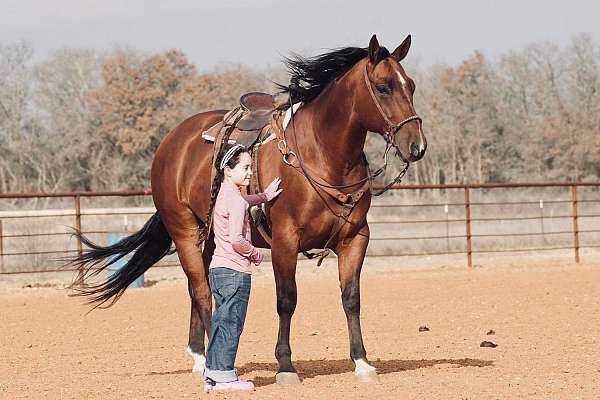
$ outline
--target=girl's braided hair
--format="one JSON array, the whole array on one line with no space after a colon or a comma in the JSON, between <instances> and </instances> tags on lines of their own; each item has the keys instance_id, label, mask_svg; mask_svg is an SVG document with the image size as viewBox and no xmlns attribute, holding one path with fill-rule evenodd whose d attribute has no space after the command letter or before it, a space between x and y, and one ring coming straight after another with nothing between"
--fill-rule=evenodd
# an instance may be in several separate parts
<instances>
[{"instance_id":1,"label":"girl's braided hair","mask_svg":"<svg viewBox=\"0 0 600 400\"><path fill-rule=\"evenodd\" d=\"M209 226L212 216L217 196L219 192L222 181L223 183L224 173L224 168L221 170L221 163L225 154L229 152L232 148L236 147L236 149L231 151L232 153L225 165L233 169L239 163L241 154L248 151L242 146L234 144L224 144L221 148L214 162L214 167L216 170L216 174L212 183L211 190L211 194L208 211L205 218L205 225L201 231L200 240L201 241L207 238L209 231Z\"/></svg>"}]
</instances>

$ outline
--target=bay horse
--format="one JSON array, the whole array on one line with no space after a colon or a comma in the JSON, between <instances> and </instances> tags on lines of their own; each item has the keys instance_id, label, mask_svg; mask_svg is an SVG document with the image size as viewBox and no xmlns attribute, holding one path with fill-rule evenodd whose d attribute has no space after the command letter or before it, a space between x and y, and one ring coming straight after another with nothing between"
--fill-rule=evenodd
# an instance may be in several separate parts
<instances>
[{"instance_id":1,"label":"bay horse","mask_svg":"<svg viewBox=\"0 0 600 400\"><path fill-rule=\"evenodd\" d=\"M367 360L360 326L360 274L369 239L367 216L371 201L371 192L365 186L370 177L363 151L368 131L380 133L406 163L423 158L427 143L413 105L414 82L400 64L409 51L411 40L410 34L391 54L373 35L367 48L349 47L339 49L308 59L297 56L287 60L293 85L283 87L294 103L303 102L283 132L283 139L262 144L255 155L259 182L263 187L277 177L281 178L282 193L265 210L272 233L271 246L254 230L252 235L255 246L271 249L279 319L279 330L275 353L279 366L277 376L278 383L300 383L291 359L290 326L297 302L296 270L298 253L309 250L328 248L337 254L342 303L347 319L351 358L355 364L355 373L360 380L377 381L376 370ZM205 332L210 332L212 305L211 291L207 279L208 268L214 249L214 236L208 236L202 245L210 199L213 144L204 140L200 133L222 120L226 110L199 113L182 122L167 135L157 149L151 171L152 195L157 211L140 231L111 246L101 247L77 233L89 248L73 262L79 267L73 286L77 294L87 296L98 306L113 304L133 281L169 252L173 243L187 278L191 305L188 351L194 359L193 371L201 373L204 367ZM89 284L88 279L118 259L133 253L124 268L104 282Z\"/></svg>"}]
</instances>

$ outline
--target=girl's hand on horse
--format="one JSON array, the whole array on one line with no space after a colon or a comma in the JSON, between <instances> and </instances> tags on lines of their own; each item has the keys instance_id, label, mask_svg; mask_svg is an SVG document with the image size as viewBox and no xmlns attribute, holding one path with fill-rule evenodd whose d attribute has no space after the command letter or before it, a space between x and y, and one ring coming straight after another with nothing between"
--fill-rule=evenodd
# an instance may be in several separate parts
<instances>
[{"instance_id":1,"label":"girl's hand on horse","mask_svg":"<svg viewBox=\"0 0 600 400\"><path fill-rule=\"evenodd\" d=\"M268 185L264 192L266 194L268 201L270 201L280 194L283 190L279 188L279 184L281 183L281 178L277 177Z\"/></svg>"},{"instance_id":2,"label":"girl's hand on horse","mask_svg":"<svg viewBox=\"0 0 600 400\"><path fill-rule=\"evenodd\" d=\"M252 254L251 258L251 262L257 266L263 261L263 254L257 249L255 249L255 253Z\"/></svg>"}]
</instances>

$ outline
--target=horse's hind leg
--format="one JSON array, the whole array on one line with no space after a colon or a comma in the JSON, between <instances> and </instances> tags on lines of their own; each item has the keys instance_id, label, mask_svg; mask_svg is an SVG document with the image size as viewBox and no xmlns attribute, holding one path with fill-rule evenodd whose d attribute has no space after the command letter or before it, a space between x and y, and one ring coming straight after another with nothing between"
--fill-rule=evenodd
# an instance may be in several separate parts
<instances>
[{"instance_id":1,"label":"horse's hind leg","mask_svg":"<svg viewBox=\"0 0 600 400\"><path fill-rule=\"evenodd\" d=\"M210 332L210 328L212 313L212 300L211 293L206 274L202 255L200 250L197 246L197 242L193 240L180 240L175 242L180 261L188 280L188 288L192 304L191 308L190 331L188 346L188 351L194 360L194 364L193 371L202 373L205 365L204 338L205 331Z\"/></svg>"},{"instance_id":2,"label":"horse's hind leg","mask_svg":"<svg viewBox=\"0 0 600 400\"><path fill-rule=\"evenodd\" d=\"M190 295L191 303L189 338L187 350L188 354L194 359L194 365L191 372L195 373L202 374L204 370L206 361L205 352L205 341L204 343L205 330L200 315L199 307L196 306L196 302L194 299L192 283L188 281L188 290Z\"/></svg>"},{"instance_id":3,"label":"horse's hind leg","mask_svg":"<svg viewBox=\"0 0 600 400\"><path fill-rule=\"evenodd\" d=\"M164 219L169 233L175 244L180 262L188 280L188 289L191 300L190 331L188 346L188 352L194 359L193 372L203 373L205 361L204 338L205 332L210 332L210 328L212 313L212 296L208 282L207 273L208 264L206 264L202 252L198 246L199 228L197 220L191 209L174 205L165 210L159 210Z\"/></svg>"},{"instance_id":4,"label":"horse's hind leg","mask_svg":"<svg viewBox=\"0 0 600 400\"><path fill-rule=\"evenodd\" d=\"M194 294L192 282L190 279L188 282L188 289L191 301L191 310L189 335L188 352L194 360L194 366L191 372L202 374L205 367L205 333L210 331L205 329L201 316L201 307L197 307L194 298ZM203 264L205 272L205 276L208 277L208 269L215 247L212 231L205 243L202 253Z\"/></svg>"},{"instance_id":5,"label":"horse's hind leg","mask_svg":"<svg viewBox=\"0 0 600 400\"><path fill-rule=\"evenodd\" d=\"M365 382L377 382L378 379L375 368L368 363L362 337L360 321L360 274L369 239L369 230L367 225L355 237L346 239L341 242L336 249L338 256L339 276L343 307L347 318L348 329L350 342L350 355L355 364L355 373L358 379Z\"/></svg>"}]
</instances>

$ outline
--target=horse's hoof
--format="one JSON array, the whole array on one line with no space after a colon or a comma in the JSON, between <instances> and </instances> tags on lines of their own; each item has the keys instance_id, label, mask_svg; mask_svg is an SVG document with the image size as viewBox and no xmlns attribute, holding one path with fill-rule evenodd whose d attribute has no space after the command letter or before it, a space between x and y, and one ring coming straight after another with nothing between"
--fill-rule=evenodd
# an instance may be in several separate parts
<instances>
[{"instance_id":1,"label":"horse's hoof","mask_svg":"<svg viewBox=\"0 0 600 400\"><path fill-rule=\"evenodd\" d=\"M297 373L291 372L280 372L276 374L276 383L279 384L299 384L302 382L301 381Z\"/></svg>"},{"instance_id":2,"label":"horse's hoof","mask_svg":"<svg viewBox=\"0 0 600 400\"><path fill-rule=\"evenodd\" d=\"M360 382L369 383L379 383L379 378L376 371L376 368L371 365L364 359L358 359L354 360L355 366L355 374L357 378Z\"/></svg>"},{"instance_id":3,"label":"horse's hoof","mask_svg":"<svg viewBox=\"0 0 600 400\"><path fill-rule=\"evenodd\" d=\"M358 381L365 383L379 383L379 377L376 372L375 370L371 371L367 371L359 373L355 373L355 375Z\"/></svg>"},{"instance_id":4,"label":"horse's hoof","mask_svg":"<svg viewBox=\"0 0 600 400\"><path fill-rule=\"evenodd\" d=\"M188 354L192 357L194 361L194 365L192 369L192 373L194 374L203 375L204 369L205 369L206 359L204 355L193 352L188 346L187 350Z\"/></svg>"},{"instance_id":5,"label":"horse's hoof","mask_svg":"<svg viewBox=\"0 0 600 400\"><path fill-rule=\"evenodd\" d=\"M203 365L199 366L195 365L194 366L192 369L192 374L198 375L202 376L204 372L205 366Z\"/></svg>"}]
</instances>

